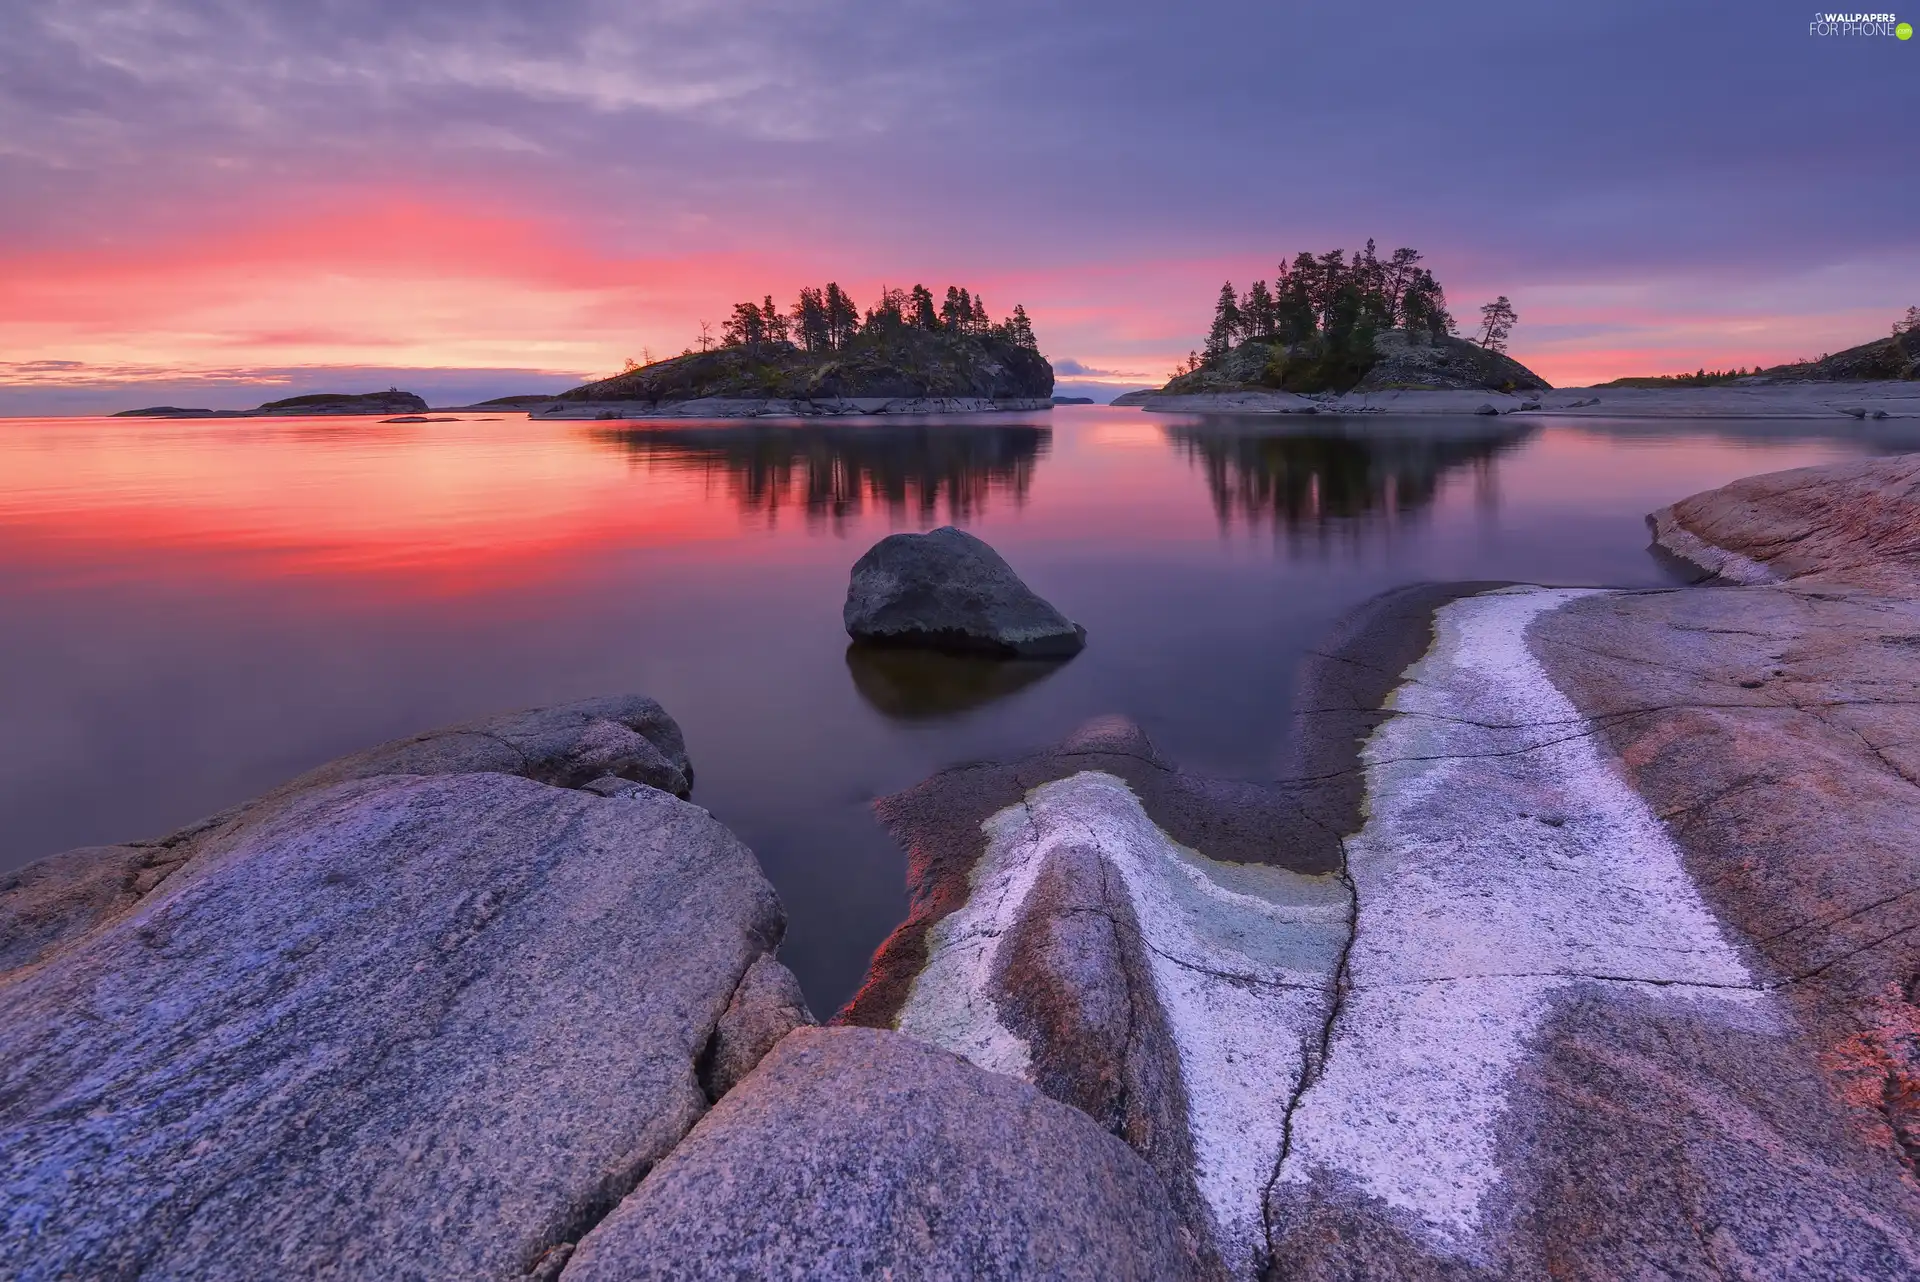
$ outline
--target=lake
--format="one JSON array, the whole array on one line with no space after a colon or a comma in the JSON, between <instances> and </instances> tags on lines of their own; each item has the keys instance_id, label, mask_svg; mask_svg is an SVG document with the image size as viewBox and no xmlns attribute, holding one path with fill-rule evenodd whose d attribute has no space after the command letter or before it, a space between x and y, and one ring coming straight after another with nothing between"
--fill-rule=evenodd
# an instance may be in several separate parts
<instances>
[{"instance_id":1,"label":"lake","mask_svg":"<svg viewBox=\"0 0 1920 1282\"><path fill-rule=\"evenodd\" d=\"M903 858L869 816L868 802L949 764L1043 747L1099 713L1126 713L1185 767L1263 778L1279 769L1298 659L1344 611L1385 588L1420 579L1508 579L1561 584L1655 585L1673 581L1648 552L1645 512L1739 476L1920 444L1852 423L1657 423L1577 419L1200 419L1093 407L919 420L531 423L520 417L402 425L363 420L0 420L0 871L69 847L157 836L343 752L485 713L631 689L657 697L684 727L697 774L695 797L755 849L790 912L786 959L823 1016L853 992L873 948L904 914ZM850 566L878 537L951 522L987 538L1037 590L1089 630L1088 649L1066 665L1010 667L850 652L839 619Z\"/></svg>"}]
</instances>

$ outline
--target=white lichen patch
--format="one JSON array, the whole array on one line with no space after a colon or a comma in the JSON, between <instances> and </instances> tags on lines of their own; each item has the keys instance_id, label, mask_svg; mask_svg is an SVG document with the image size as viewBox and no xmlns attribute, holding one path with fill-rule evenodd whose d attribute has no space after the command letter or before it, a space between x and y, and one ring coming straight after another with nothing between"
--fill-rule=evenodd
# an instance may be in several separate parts
<instances>
[{"instance_id":1,"label":"white lichen patch","mask_svg":"<svg viewBox=\"0 0 1920 1282\"><path fill-rule=\"evenodd\" d=\"M1727 1011L1756 1002L1760 991L1691 881L1673 841L1524 643L1532 619L1587 592L1526 588L1462 598L1437 612L1432 650L1411 668L1391 704L1396 714L1376 731L1364 751L1369 812L1364 829L1347 843L1359 914L1345 996L1322 1075L1300 1098L1282 1181L1303 1181L1318 1169L1410 1216L1444 1249L1469 1250L1500 1173L1494 1139L1511 1075L1548 1012L1552 994L1579 983L1605 985Z\"/></svg>"},{"instance_id":2,"label":"white lichen patch","mask_svg":"<svg viewBox=\"0 0 1920 1282\"><path fill-rule=\"evenodd\" d=\"M1218 864L1179 844L1155 825L1126 783L1110 774L1089 771L1033 789L1024 803L996 814L982 826L988 841L967 904L932 928L928 964L916 981L896 1026L996 1071L1027 1076L1031 1050L999 1020L988 989L1000 940L1017 919L1049 852L1067 846L1095 849L1121 874L1139 921L1155 989L1179 1051L1201 1192L1214 1216L1218 1245L1235 1274L1247 1274L1263 1239L1261 1203L1281 1145L1287 1103L1297 1086L1306 1051L1324 1028L1331 979L1347 935L1349 899L1339 880L1259 866Z\"/></svg>"}]
</instances>

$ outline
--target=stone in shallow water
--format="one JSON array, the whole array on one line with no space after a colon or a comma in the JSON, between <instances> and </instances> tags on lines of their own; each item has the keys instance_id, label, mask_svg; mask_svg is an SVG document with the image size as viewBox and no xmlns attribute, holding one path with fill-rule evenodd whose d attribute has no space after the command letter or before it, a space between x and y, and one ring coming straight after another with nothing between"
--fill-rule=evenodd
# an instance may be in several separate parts
<instances>
[{"instance_id":1,"label":"stone in shallow water","mask_svg":"<svg viewBox=\"0 0 1920 1282\"><path fill-rule=\"evenodd\" d=\"M987 543L950 525L925 534L897 534L882 540L859 559L853 569L842 617L847 631L856 641L1025 656L1062 656L1077 653L1085 644L1085 631L1032 591Z\"/></svg>"},{"instance_id":2,"label":"stone in shallow water","mask_svg":"<svg viewBox=\"0 0 1920 1282\"><path fill-rule=\"evenodd\" d=\"M563 1274L567 1282L625 1282L658 1278L1184 1279L1194 1276L1195 1262L1161 1184L1139 1156L1084 1115L1015 1080L985 1071L914 1039L866 1028L800 1029L781 1042L578 1248Z\"/></svg>"}]
</instances>

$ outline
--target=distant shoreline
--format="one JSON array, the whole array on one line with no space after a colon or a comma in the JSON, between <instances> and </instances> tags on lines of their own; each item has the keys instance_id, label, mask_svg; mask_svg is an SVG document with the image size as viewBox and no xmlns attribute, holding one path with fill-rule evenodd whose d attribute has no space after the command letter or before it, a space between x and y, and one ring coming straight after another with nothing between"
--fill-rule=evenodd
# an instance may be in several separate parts
<instances>
[{"instance_id":1,"label":"distant shoreline","mask_svg":"<svg viewBox=\"0 0 1920 1282\"><path fill-rule=\"evenodd\" d=\"M1151 412L1268 415L1496 415L1531 413L1601 418L1754 419L1899 419L1920 418L1920 383L1909 381L1785 383L1771 385L1657 388L1588 387L1511 394L1477 390L1390 390L1309 396L1279 391L1250 391L1171 395L1156 390L1119 396L1112 404Z\"/></svg>"}]
</instances>

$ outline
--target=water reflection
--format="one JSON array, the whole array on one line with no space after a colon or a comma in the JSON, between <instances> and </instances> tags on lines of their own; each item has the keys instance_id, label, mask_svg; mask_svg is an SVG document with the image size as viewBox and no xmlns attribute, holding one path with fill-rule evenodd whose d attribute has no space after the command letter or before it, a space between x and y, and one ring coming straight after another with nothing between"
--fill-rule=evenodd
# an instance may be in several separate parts
<instances>
[{"instance_id":1,"label":"water reflection","mask_svg":"<svg viewBox=\"0 0 1920 1282\"><path fill-rule=\"evenodd\" d=\"M978 515L997 493L1019 507L1026 501L1038 461L1049 452L1053 429L1029 424L784 422L694 426L632 425L597 430L595 435L649 466L724 478L738 509L774 520L782 509L800 507L810 524L828 520L837 526L860 515L869 502L899 518L910 514L929 524L938 519L959 520Z\"/></svg>"},{"instance_id":2,"label":"water reflection","mask_svg":"<svg viewBox=\"0 0 1920 1282\"><path fill-rule=\"evenodd\" d=\"M855 688L865 703L889 718L900 721L933 721L952 717L1008 697L1050 676L1069 661L1064 659L1013 659L988 656L948 654L929 650L854 644L847 648L846 661Z\"/></svg>"},{"instance_id":3,"label":"water reflection","mask_svg":"<svg viewBox=\"0 0 1920 1282\"><path fill-rule=\"evenodd\" d=\"M1321 531L1333 523L1350 523L1357 528L1384 525L1431 506L1446 475L1466 469L1474 476L1476 503L1484 509L1498 504L1492 459L1524 441L1535 429L1527 424L1454 420L1431 426L1393 426L1368 421L1349 430L1308 429L1286 422L1217 419L1169 426L1164 430L1180 454L1202 468L1216 514L1224 528L1241 519L1253 528L1268 523L1281 532Z\"/></svg>"}]
</instances>

